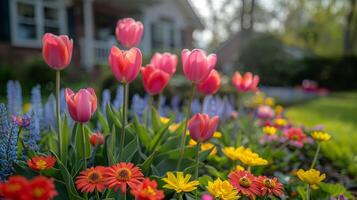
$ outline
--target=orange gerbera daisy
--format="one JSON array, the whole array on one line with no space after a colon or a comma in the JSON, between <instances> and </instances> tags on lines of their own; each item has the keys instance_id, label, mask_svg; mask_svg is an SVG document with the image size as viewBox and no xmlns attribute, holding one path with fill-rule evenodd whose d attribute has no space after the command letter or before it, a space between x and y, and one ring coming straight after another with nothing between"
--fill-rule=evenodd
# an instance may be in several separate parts
<instances>
[{"instance_id":1,"label":"orange gerbera daisy","mask_svg":"<svg viewBox=\"0 0 357 200\"><path fill-rule=\"evenodd\" d=\"M137 200L160 200L164 199L164 193L162 190L158 190L157 187L157 182L148 178L145 178L143 182L139 185L132 188L131 193L135 198Z\"/></svg>"},{"instance_id":2,"label":"orange gerbera daisy","mask_svg":"<svg viewBox=\"0 0 357 200\"><path fill-rule=\"evenodd\" d=\"M272 179L265 176L260 176L257 178L258 186L260 189L262 197L263 196L270 194L268 195L274 195L278 197L282 196L284 193L284 188L283 184L278 181L276 177L272 178Z\"/></svg>"},{"instance_id":3,"label":"orange gerbera daisy","mask_svg":"<svg viewBox=\"0 0 357 200\"><path fill-rule=\"evenodd\" d=\"M76 179L76 188L82 192L90 193L94 191L95 189L100 192L101 192L105 189L104 176L104 172L106 168L102 166L95 166L97 167L92 167L80 172L80 174Z\"/></svg>"},{"instance_id":4,"label":"orange gerbera daisy","mask_svg":"<svg viewBox=\"0 0 357 200\"><path fill-rule=\"evenodd\" d=\"M0 195L6 199L10 199L8 200L15 199L25 199L27 195L30 188L29 183L27 179L21 176L15 175L17 176L11 176L6 182L2 183L0 183Z\"/></svg>"},{"instance_id":5,"label":"orange gerbera daisy","mask_svg":"<svg viewBox=\"0 0 357 200\"><path fill-rule=\"evenodd\" d=\"M105 178L104 180L107 186L107 187L112 188L116 191L117 191L119 187L123 193L125 193L127 188L127 184L131 188L132 188L140 184L144 177L139 167L134 166L134 164L130 163L121 162L108 168L105 173Z\"/></svg>"},{"instance_id":6,"label":"orange gerbera daisy","mask_svg":"<svg viewBox=\"0 0 357 200\"><path fill-rule=\"evenodd\" d=\"M28 166L32 169L35 170L43 170L48 169L53 167L56 162L56 158L52 156L34 156L33 158L27 161Z\"/></svg>"},{"instance_id":7,"label":"orange gerbera daisy","mask_svg":"<svg viewBox=\"0 0 357 200\"><path fill-rule=\"evenodd\" d=\"M231 172L228 177L230 182L236 189L239 193L251 199L255 199L256 197L256 195L260 195L260 191L258 187L256 177L251 174L250 172L246 171L233 171L235 172Z\"/></svg>"},{"instance_id":8,"label":"orange gerbera daisy","mask_svg":"<svg viewBox=\"0 0 357 200\"><path fill-rule=\"evenodd\" d=\"M50 200L54 198L57 194L56 189L55 191L54 179L52 178L50 179L46 177L42 176L38 176L33 179L32 179L30 183L30 187L29 196L34 200Z\"/></svg>"}]
</instances>

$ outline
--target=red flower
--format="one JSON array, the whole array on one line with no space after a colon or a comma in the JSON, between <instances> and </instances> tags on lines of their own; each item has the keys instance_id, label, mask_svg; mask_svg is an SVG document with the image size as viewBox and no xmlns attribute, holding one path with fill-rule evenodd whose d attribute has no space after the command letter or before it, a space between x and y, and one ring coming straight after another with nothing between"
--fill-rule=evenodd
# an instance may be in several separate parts
<instances>
[{"instance_id":1,"label":"red flower","mask_svg":"<svg viewBox=\"0 0 357 200\"><path fill-rule=\"evenodd\" d=\"M30 187L28 182L27 179L21 176L11 176L6 182L2 183L0 183L0 195L4 197L9 200L25 200L29 199L28 195Z\"/></svg>"},{"instance_id":2,"label":"red flower","mask_svg":"<svg viewBox=\"0 0 357 200\"><path fill-rule=\"evenodd\" d=\"M127 188L127 184L131 188L135 187L135 186L139 185L144 178L144 176L139 168L130 163L129 163L122 162L108 168L107 169L105 173L105 177L104 182L106 183L107 187L112 188L116 191L120 188L123 193L125 193Z\"/></svg>"},{"instance_id":3,"label":"red flower","mask_svg":"<svg viewBox=\"0 0 357 200\"><path fill-rule=\"evenodd\" d=\"M32 169L35 170L43 170L52 168L56 162L56 158L52 156L36 156L31 159L27 161L28 166Z\"/></svg>"},{"instance_id":4,"label":"red flower","mask_svg":"<svg viewBox=\"0 0 357 200\"><path fill-rule=\"evenodd\" d=\"M246 171L233 171L235 172L231 172L228 177L231 184L236 188L238 192L245 196L249 197L251 199L255 199L256 197L256 195L260 195L260 191L258 187L258 184L256 178L250 172Z\"/></svg>"},{"instance_id":5,"label":"red flower","mask_svg":"<svg viewBox=\"0 0 357 200\"><path fill-rule=\"evenodd\" d=\"M297 147L303 147L305 140L306 142L307 137L304 133L302 129L300 128L289 128L288 130L284 132L284 136L289 140L291 144Z\"/></svg>"},{"instance_id":6,"label":"red flower","mask_svg":"<svg viewBox=\"0 0 357 200\"><path fill-rule=\"evenodd\" d=\"M101 145L105 144L104 143L104 137L102 133L98 132L93 134L90 137L90 142L92 146Z\"/></svg>"},{"instance_id":7,"label":"red flower","mask_svg":"<svg viewBox=\"0 0 357 200\"><path fill-rule=\"evenodd\" d=\"M30 196L32 200L49 200L54 198L57 194L56 190L55 189L54 180L53 178L49 179L46 177L42 176L38 176L31 180L30 185L29 196Z\"/></svg>"},{"instance_id":8,"label":"red flower","mask_svg":"<svg viewBox=\"0 0 357 200\"><path fill-rule=\"evenodd\" d=\"M173 54L165 52L166 53L161 54L159 53L155 53L151 60L150 64L154 65L155 68L158 68L164 71L170 75L171 76L176 72L177 62L177 56Z\"/></svg>"},{"instance_id":9,"label":"red flower","mask_svg":"<svg viewBox=\"0 0 357 200\"><path fill-rule=\"evenodd\" d=\"M56 70L61 70L65 68L70 64L72 56L73 45L73 41L66 35L59 35L59 36L49 33L47 33L43 35L42 42L42 52L43 58L48 65L52 68Z\"/></svg>"},{"instance_id":10,"label":"red flower","mask_svg":"<svg viewBox=\"0 0 357 200\"><path fill-rule=\"evenodd\" d=\"M137 200L159 200L164 199L164 192L160 190L157 189L157 185L156 181L152 180L148 179L150 178L145 178L143 182L141 182L141 184L136 186L132 188L131 193L135 198Z\"/></svg>"},{"instance_id":11,"label":"red flower","mask_svg":"<svg viewBox=\"0 0 357 200\"><path fill-rule=\"evenodd\" d=\"M269 195L274 195L278 197L284 195L284 188L283 184L278 181L275 177L271 179L266 177L267 176L259 176L257 179L259 189L260 187L261 194L262 196Z\"/></svg>"},{"instance_id":12,"label":"red flower","mask_svg":"<svg viewBox=\"0 0 357 200\"><path fill-rule=\"evenodd\" d=\"M218 126L219 121L219 117L215 116L211 118L206 114L196 113L188 122L188 129L191 137L194 141L199 142L204 142L208 140L212 137Z\"/></svg>"},{"instance_id":13,"label":"red flower","mask_svg":"<svg viewBox=\"0 0 357 200\"><path fill-rule=\"evenodd\" d=\"M100 192L102 192L105 188L104 177L104 173L106 168L101 166L95 166L97 167L92 167L80 172L80 174L76 179L76 188L82 192L90 193L96 190Z\"/></svg>"},{"instance_id":14,"label":"red flower","mask_svg":"<svg viewBox=\"0 0 357 200\"><path fill-rule=\"evenodd\" d=\"M67 104L68 110L70 115L73 120L79 123L85 123L89 121L92 115L93 115L97 108L97 98L95 92L93 88L81 89L76 93L74 93L71 89L67 88L65 90L65 97Z\"/></svg>"},{"instance_id":15,"label":"red flower","mask_svg":"<svg viewBox=\"0 0 357 200\"><path fill-rule=\"evenodd\" d=\"M143 34L144 28L143 24L139 21L135 21L134 19L130 18L123 18L125 19L118 20L115 32L117 40L124 46L128 48L136 46L140 43Z\"/></svg>"},{"instance_id":16,"label":"red flower","mask_svg":"<svg viewBox=\"0 0 357 200\"><path fill-rule=\"evenodd\" d=\"M152 65L149 64L144 68L141 69L142 75L142 79L144 87L145 90L151 95L155 95L161 93L168 83L170 79L170 75L164 71L158 68L156 68Z\"/></svg>"},{"instance_id":17,"label":"red flower","mask_svg":"<svg viewBox=\"0 0 357 200\"><path fill-rule=\"evenodd\" d=\"M199 84L197 86L197 90L202 93L206 95L214 94L219 90L221 82L220 77L217 71L213 69L207 78Z\"/></svg>"},{"instance_id":18,"label":"red flower","mask_svg":"<svg viewBox=\"0 0 357 200\"><path fill-rule=\"evenodd\" d=\"M254 75L250 72L246 72L243 76L238 72L235 72L232 78L232 82L238 91L243 92L253 91L254 92L258 91L258 88L257 88L259 81L259 77L258 75Z\"/></svg>"}]
</instances>

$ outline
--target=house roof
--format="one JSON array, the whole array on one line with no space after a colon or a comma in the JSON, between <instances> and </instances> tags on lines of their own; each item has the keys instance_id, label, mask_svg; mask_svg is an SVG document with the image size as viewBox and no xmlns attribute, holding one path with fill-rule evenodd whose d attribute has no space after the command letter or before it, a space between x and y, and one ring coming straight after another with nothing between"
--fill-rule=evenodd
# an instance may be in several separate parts
<instances>
[{"instance_id":1,"label":"house roof","mask_svg":"<svg viewBox=\"0 0 357 200\"><path fill-rule=\"evenodd\" d=\"M195 28L199 29L203 29L205 28L203 23L202 23L201 19L194 9L189 0L177 0L177 1L184 9L184 10L187 14L187 16L189 20Z\"/></svg>"}]
</instances>

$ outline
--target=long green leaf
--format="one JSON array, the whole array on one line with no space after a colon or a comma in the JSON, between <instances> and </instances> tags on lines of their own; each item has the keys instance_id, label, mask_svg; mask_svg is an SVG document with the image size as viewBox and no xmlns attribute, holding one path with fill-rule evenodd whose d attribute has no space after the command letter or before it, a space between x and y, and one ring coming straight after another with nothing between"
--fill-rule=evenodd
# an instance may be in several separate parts
<instances>
[{"instance_id":1,"label":"long green leaf","mask_svg":"<svg viewBox=\"0 0 357 200\"><path fill-rule=\"evenodd\" d=\"M107 136L109 132L109 125L107 121L107 120L103 114L99 109L97 113L98 119L98 120L100 124L103 129L103 132L104 136Z\"/></svg>"}]
</instances>

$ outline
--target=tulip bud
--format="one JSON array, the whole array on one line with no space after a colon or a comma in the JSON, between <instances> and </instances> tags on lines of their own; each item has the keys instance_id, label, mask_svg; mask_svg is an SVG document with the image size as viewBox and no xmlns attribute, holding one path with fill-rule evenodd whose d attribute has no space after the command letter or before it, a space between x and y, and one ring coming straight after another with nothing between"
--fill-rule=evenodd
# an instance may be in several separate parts
<instances>
[{"instance_id":1,"label":"tulip bud","mask_svg":"<svg viewBox=\"0 0 357 200\"><path fill-rule=\"evenodd\" d=\"M161 53L155 53L151 60L150 64L151 64L156 68L158 68L166 72L167 73L171 76L176 72L177 62L177 56L173 54L167 53L159 54Z\"/></svg>"},{"instance_id":2,"label":"tulip bud","mask_svg":"<svg viewBox=\"0 0 357 200\"><path fill-rule=\"evenodd\" d=\"M181 54L182 54L182 57L183 71L185 75L188 80L194 82L192 83L198 84L203 81L207 78L211 71L215 66L217 59L216 55L215 54L211 54L207 57L204 51L200 49L195 49L191 51L184 49Z\"/></svg>"},{"instance_id":3,"label":"tulip bud","mask_svg":"<svg viewBox=\"0 0 357 200\"><path fill-rule=\"evenodd\" d=\"M131 18L125 18L118 21L117 24L115 31L116 37L120 44L126 47L127 48L131 48L136 46L140 43L143 33L144 27L142 23Z\"/></svg>"},{"instance_id":4,"label":"tulip bud","mask_svg":"<svg viewBox=\"0 0 357 200\"><path fill-rule=\"evenodd\" d=\"M189 121L188 124L188 128L191 138L197 142L197 143L204 142L210 139L213 135L217 128L219 120L219 116L215 116L209 119L209 115L205 114L197 113L199 114L195 114Z\"/></svg>"},{"instance_id":5,"label":"tulip bud","mask_svg":"<svg viewBox=\"0 0 357 200\"><path fill-rule=\"evenodd\" d=\"M78 93L74 93L71 89L67 88L66 87L65 93L67 105L69 112L70 115L73 120L79 123L85 123L89 121L92 115L93 115L97 108L97 98L94 89L90 88L84 89L80 89Z\"/></svg>"},{"instance_id":6,"label":"tulip bud","mask_svg":"<svg viewBox=\"0 0 357 200\"><path fill-rule=\"evenodd\" d=\"M243 78L239 72L235 72L232 78L232 82L238 91L243 92L251 91L255 92L259 90L258 89L257 87L259 82L259 77L258 75L254 75L250 72L245 73L243 76Z\"/></svg>"},{"instance_id":7,"label":"tulip bud","mask_svg":"<svg viewBox=\"0 0 357 200\"><path fill-rule=\"evenodd\" d=\"M221 82L220 77L217 71L213 69L207 78L199 84L197 86L197 90L202 93L206 95L214 94L219 90L220 84Z\"/></svg>"},{"instance_id":8,"label":"tulip bud","mask_svg":"<svg viewBox=\"0 0 357 200\"><path fill-rule=\"evenodd\" d=\"M162 70L154 67L155 66L149 65L146 66L148 67L142 68L142 77L144 87L147 92L151 95L155 95L160 93L165 87L168 83L170 79L170 75Z\"/></svg>"},{"instance_id":9,"label":"tulip bud","mask_svg":"<svg viewBox=\"0 0 357 200\"><path fill-rule=\"evenodd\" d=\"M140 70L142 63L142 55L140 49L134 47L127 51L123 51L118 48L114 46L113 46L110 53L109 58L109 63L111 67L112 72L116 78L116 79L122 83L131 83L137 76L140 71Z\"/></svg>"},{"instance_id":10,"label":"tulip bud","mask_svg":"<svg viewBox=\"0 0 357 200\"><path fill-rule=\"evenodd\" d=\"M61 70L65 68L69 65L71 61L73 45L73 41L66 35L62 35L58 36L55 35L50 33L47 33L43 36L42 41L42 52L43 58L47 64L48 65L52 68L56 70Z\"/></svg>"},{"instance_id":11,"label":"tulip bud","mask_svg":"<svg viewBox=\"0 0 357 200\"><path fill-rule=\"evenodd\" d=\"M90 137L90 142L92 146L101 145L105 144L104 143L104 137L102 133L98 132L93 134Z\"/></svg>"}]
</instances>

